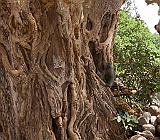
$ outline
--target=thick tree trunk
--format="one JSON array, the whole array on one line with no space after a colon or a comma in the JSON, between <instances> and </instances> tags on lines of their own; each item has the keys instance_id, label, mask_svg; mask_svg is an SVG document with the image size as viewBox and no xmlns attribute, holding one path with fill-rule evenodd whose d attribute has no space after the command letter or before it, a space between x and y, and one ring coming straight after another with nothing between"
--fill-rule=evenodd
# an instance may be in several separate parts
<instances>
[{"instance_id":1,"label":"thick tree trunk","mask_svg":"<svg viewBox=\"0 0 160 140\"><path fill-rule=\"evenodd\" d=\"M124 140L123 131L116 121L111 121L112 117L116 116L115 101L110 90L103 81L104 66L108 63L113 64L112 51L113 41L117 27L117 22L118 12L122 4L121 0L30 0L1 0L0 3L0 68L0 139L3 140L101 140Z\"/></svg>"}]
</instances>

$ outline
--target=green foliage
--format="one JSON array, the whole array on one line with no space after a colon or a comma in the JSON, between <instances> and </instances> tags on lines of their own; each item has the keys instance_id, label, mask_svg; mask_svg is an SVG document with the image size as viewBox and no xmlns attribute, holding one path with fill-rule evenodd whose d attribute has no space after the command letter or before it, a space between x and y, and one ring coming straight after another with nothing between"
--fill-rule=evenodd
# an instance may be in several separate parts
<instances>
[{"instance_id":1,"label":"green foliage","mask_svg":"<svg viewBox=\"0 0 160 140\"><path fill-rule=\"evenodd\" d=\"M135 127L138 123L138 121L136 117L132 115L129 115L128 112L124 112L118 111L118 115L111 120L115 120L119 123L122 122L123 126L124 129L127 130L132 130L134 126Z\"/></svg>"},{"instance_id":2,"label":"green foliage","mask_svg":"<svg viewBox=\"0 0 160 140\"><path fill-rule=\"evenodd\" d=\"M158 50L160 51L160 35L155 33L153 36L153 43L157 49Z\"/></svg>"},{"instance_id":3,"label":"green foliage","mask_svg":"<svg viewBox=\"0 0 160 140\"><path fill-rule=\"evenodd\" d=\"M132 5L132 1L130 0L126 0L124 6L123 4L123 8L122 9L126 11L132 11L133 9L131 5Z\"/></svg>"},{"instance_id":4,"label":"green foliage","mask_svg":"<svg viewBox=\"0 0 160 140\"><path fill-rule=\"evenodd\" d=\"M137 95L136 93L134 97L135 101L140 102L144 105L149 102L150 102L150 97L152 93L160 91L160 50L159 45L160 47L160 42L158 36L156 35L152 35L149 30L145 25L144 22L136 18L131 17L127 11L122 10L120 13L119 23L118 30L117 34L115 38L114 51L114 55L115 65L116 75L120 78L121 78L125 85L132 88L137 90Z\"/></svg>"}]
</instances>

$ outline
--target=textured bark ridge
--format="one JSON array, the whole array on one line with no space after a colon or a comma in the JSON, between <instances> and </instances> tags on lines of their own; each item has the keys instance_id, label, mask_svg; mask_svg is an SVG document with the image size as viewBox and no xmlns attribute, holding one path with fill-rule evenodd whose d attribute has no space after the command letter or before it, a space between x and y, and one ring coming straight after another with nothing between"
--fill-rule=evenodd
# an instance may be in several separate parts
<instances>
[{"instance_id":1,"label":"textured bark ridge","mask_svg":"<svg viewBox=\"0 0 160 140\"><path fill-rule=\"evenodd\" d=\"M145 0L147 4L157 3L159 7L160 5L160 0Z\"/></svg>"},{"instance_id":2,"label":"textured bark ridge","mask_svg":"<svg viewBox=\"0 0 160 140\"><path fill-rule=\"evenodd\" d=\"M110 121L114 117L116 113L113 96L110 88L106 86L101 76L104 71L104 65L107 63L113 63L112 52L113 41L117 27L117 22L118 12L122 4L121 0L1 0L0 3L0 77L0 140L101 140L117 140L124 139L122 130L116 121Z\"/></svg>"}]
</instances>

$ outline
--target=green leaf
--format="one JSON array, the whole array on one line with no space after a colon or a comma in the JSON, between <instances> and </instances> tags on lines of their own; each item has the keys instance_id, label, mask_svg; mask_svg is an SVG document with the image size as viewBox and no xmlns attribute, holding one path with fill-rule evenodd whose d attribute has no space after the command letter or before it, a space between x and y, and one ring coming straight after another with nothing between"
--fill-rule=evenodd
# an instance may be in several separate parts
<instances>
[{"instance_id":1,"label":"green leaf","mask_svg":"<svg viewBox=\"0 0 160 140\"><path fill-rule=\"evenodd\" d=\"M115 38L114 48L113 53L114 51L114 59L116 63L114 67L115 67L115 72L117 76L123 80L122 82L125 86L130 87L137 90L136 94L131 97L134 101L139 102L141 107L145 107L149 102L151 102L150 98L151 94L160 91L160 46L160 38L158 34L152 34L146 26L143 21L138 18L131 17L131 14L127 11L121 10L120 13L118 31ZM125 119L129 121L129 119L122 117Z\"/></svg>"},{"instance_id":2,"label":"green leaf","mask_svg":"<svg viewBox=\"0 0 160 140\"><path fill-rule=\"evenodd\" d=\"M115 117L110 120L114 121L112 120L117 120L117 117Z\"/></svg>"},{"instance_id":3,"label":"green leaf","mask_svg":"<svg viewBox=\"0 0 160 140\"><path fill-rule=\"evenodd\" d=\"M121 120L121 116L117 116L117 121L118 123L121 122L122 118Z\"/></svg>"},{"instance_id":4,"label":"green leaf","mask_svg":"<svg viewBox=\"0 0 160 140\"><path fill-rule=\"evenodd\" d=\"M128 124L126 127L125 125L125 130L129 129L128 128Z\"/></svg>"},{"instance_id":5,"label":"green leaf","mask_svg":"<svg viewBox=\"0 0 160 140\"><path fill-rule=\"evenodd\" d=\"M127 120L128 123L129 121L130 123L131 119L128 115Z\"/></svg>"}]
</instances>

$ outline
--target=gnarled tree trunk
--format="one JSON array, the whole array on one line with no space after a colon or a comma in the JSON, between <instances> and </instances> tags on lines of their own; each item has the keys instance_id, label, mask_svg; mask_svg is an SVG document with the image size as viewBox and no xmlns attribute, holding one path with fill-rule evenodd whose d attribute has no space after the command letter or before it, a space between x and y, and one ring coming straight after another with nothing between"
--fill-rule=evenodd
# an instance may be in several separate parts
<instances>
[{"instance_id":1,"label":"gnarled tree trunk","mask_svg":"<svg viewBox=\"0 0 160 140\"><path fill-rule=\"evenodd\" d=\"M112 48L117 25L118 12L123 2L122 0L32 0L1 0L0 3L0 68L0 139L3 140L101 140L124 140L123 131L116 121L110 121L116 115L115 102L109 87L107 87L103 80L104 66L107 63L113 64L112 52Z\"/></svg>"}]
</instances>

